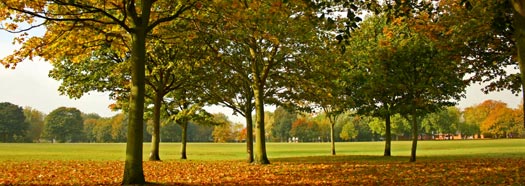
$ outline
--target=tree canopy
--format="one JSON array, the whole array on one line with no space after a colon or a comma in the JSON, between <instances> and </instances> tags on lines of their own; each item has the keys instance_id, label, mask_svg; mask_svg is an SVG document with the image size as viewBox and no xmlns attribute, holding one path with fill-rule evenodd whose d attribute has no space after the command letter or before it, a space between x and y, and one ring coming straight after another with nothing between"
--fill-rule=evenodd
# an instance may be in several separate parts
<instances>
[{"instance_id":1,"label":"tree canopy","mask_svg":"<svg viewBox=\"0 0 525 186\"><path fill-rule=\"evenodd\" d=\"M51 141L64 142L78 142L83 138L82 134L83 128L83 119L79 110L75 108L60 107L54 110L45 117L44 123L44 127L43 134L44 132L44 137Z\"/></svg>"},{"instance_id":2,"label":"tree canopy","mask_svg":"<svg viewBox=\"0 0 525 186\"><path fill-rule=\"evenodd\" d=\"M26 132L29 128L29 124L25 120L24 112L22 107L6 102L2 102L0 105L0 141L7 142L22 141L26 134Z\"/></svg>"}]
</instances>

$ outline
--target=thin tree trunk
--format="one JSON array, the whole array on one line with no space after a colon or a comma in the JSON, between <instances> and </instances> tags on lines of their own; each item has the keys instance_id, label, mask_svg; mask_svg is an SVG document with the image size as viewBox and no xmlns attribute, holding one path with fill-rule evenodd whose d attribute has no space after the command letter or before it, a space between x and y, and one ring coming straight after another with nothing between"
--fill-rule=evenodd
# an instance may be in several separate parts
<instances>
[{"instance_id":1,"label":"thin tree trunk","mask_svg":"<svg viewBox=\"0 0 525 186\"><path fill-rule=\"evenodd\" d=\"M254 162L253 143L253 120L251 115L252 111L252 106L251 102L252 98L248 99L247 99L249 103L247 103L245 107L245 111L246 127L247 134L246 135L247 155L247 162L250 163Z\"/></svg>"},{"instance_id":2,"label":"thin tree trunk","mask_svg":"<svg viewBox=\"0 0 525 186\"><path fill-rule=\"evenodd\" d=\"M155 94L154 102L153 119L153 126L152 143L152 147L151 152L149 158L150 161L160 161L159 151L160 147L160 113L162 101L162 96L159 90Z\"/></svg>"},{"instance_id":3,"label":"thin tree trunk","mask_svg":"<svg viewBox=\"0 0 525 186\"><path fill-rule=\"evenodd\" d=\"M252 101L254 97L254 94L251 87L249 83L245 82L244 84L244 88L246 97L246 102L243 109L244 109L244 115L246 122L246 133L247 161L248 163L252 163L254 162L253 143L253 123L252 114L253 106Z\"/></svg>"},{"instance_id":4,"label":"thin tree trunk","mask_svg":"<svg viewBox=\"0 0 525 186\"><path fill-rule=\"evenodd\" d=\"M246 142L247 144L247 162L250 163L254 162L253 144L253 121L251 117L250 115L250 117L246 117L247 126L246 124L247 130Z\"/></svg>"},{"instance_id":5,"label":"thin tree trunk","mask_svg":"<svg viewBox=\"0 0 525 186\"><path fill-rule=\"evenodd\" d=\"M331 148L331 155L335 156L336 155L335 144L335 133L334 129L335 123L335 118L332 123L331 121L330 124L330 132Z\"/></svg>"},{"instance_id":6,"label":"thin tree trunk","mask_svg":"<svg viewBox=\"0 0 525 186\"><path fill-rule=\"evenodd\" d=\"M411 153L410 162L415 162L416 160L416 154L418 138L418 132L417 117L415 112L413 112L412 115L412 144Z\"/></svg>"},{"instance_id":7,"label":"thin tree trunk","mask_svg":"<svg viewBox=\"0 0 525 186\"><path fill-rule=\"evenodd\" d=\"M392 139L391 134L391 120L390 113L387 113L385 117L385 143L384 156L388 156L387 157L391 156L391 143Z\"/></svg>"},{"instance_id":8,"label":"thin tree trunk","mask_svg":"<svg viewBox=\"0 0 525 186\"><path fill-rule=\"evenodd\" d=\"M146 38L146 27L136 27L136 34L132 34L132 53L131 58L132 68L131 72L132 80L132 84L130 93L129 114L129 119L127 137L126 156L123 180L122 184L126 185L131 184L145 184L145 180L143 172L143 164L142 166L143 158L142 156L143 152L143 115L144 107L145 85L145 68L146 50L145 46Z\"/></svg>"},{"instance_id":9,"label":"thin tree trunk","mask_svg":"<svg viewBox=\"0 0 525 186\"><path fill-rule=\"evenodd\" d=\"M187 131L188 125L187 121L183 121L181 124L182 131L181 142L181 159L187 159L186 146L187 148Z\"/></svg>"}]
</instances>

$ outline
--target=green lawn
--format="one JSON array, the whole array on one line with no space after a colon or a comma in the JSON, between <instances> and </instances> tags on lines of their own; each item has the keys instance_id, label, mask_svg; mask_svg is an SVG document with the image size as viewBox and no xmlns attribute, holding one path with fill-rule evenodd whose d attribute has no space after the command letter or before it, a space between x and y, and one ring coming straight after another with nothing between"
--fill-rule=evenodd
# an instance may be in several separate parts
<instances>
[{"instance_id":1,"label":"green lawn","mask_svg":"<svg viewBox=\"0 0 525 186\"><path fill-rule=\"evenodd\" d=\"M10 144L0 143L0 161L52 160L93 160L97 161L112 160L124 160L125 144L121 143L117 144L50 144L45 143L41 144ZM499 140L463 140L441 141L420 141L418 144L418 157L437 157L441 158L452 157L480 157L525 158L525 139L503 139ZM189 143L187 151L189 160L242 160L246 158L245 148L247 147L242 143ZM267 151L269 159L312 156L324 156L329 155L330 149L330 143L267 143ZM381 156L383 152L384 142L347 142L343 143L336 143L336 150L338 155L352 155ZM166 160L174 160L179 159L180 147L180 143L161 143L161 159ZM392 156L410 156L411 141L394 141L392 144ZM149 153L150 147L150 143L144 143L144 156L146 160Z\"/></svg>"}]
</instances>

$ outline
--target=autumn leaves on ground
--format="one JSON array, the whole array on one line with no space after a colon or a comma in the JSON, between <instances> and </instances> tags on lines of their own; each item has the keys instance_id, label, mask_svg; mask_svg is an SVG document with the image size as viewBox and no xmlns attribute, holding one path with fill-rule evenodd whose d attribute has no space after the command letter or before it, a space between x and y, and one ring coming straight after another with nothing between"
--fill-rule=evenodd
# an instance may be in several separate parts
<instances>
[{"instance_id":1,"label":"autumn leaves on ground","mask_svg":"<svg viewBox=\"0 0 525 186\"><path fill-rule=\"evenodd\" d=\"M394 141L393 146L393 157L384 157L380 155L383 142L364 142L338 143L339 155L335 156L322 155L327 153L328 143L270 143L268 147L271 165L258 165L246 163L242 158L246 147L240 143L189 143L188 160L177 160L179 144L171 143L162 145L164 161L160 162L144 161L144 171L146 179L152 185L360 185L519 185L525 183L525 150L522 139L505 139L503 140L471 140L421 141L418 160L414 163L409 163L410 141ZM0 185L121 185L124 164L121 155L124 144L0 144Z\"/></svg>"},{"instance_id":2,"label":"autumn leaves on ground","mask_svg":"<svg viewBox=\"0 0 525 186\"><path fill-rule=\"evenodd\" d=\"M260 185L264 184L279 185L289 184L326 185L437 185L508 185L525 183L525 159L503 158L448 160L424 159L416 163L408 163L403 159L394 157L390 158L358 156L337 156L333 157L319 157L280 159L276 159L269 165L256 165L248 164L242 161L182 161L144 162L145 177L148 181L156 184L177 185L193 184L198 185L216 184L249 185ZM0 185L21 184L96 185L119 185L122 178L123 163L118 161L35 161L31 162L3 162L0 171Z\"/></svg>"}]
</instances>

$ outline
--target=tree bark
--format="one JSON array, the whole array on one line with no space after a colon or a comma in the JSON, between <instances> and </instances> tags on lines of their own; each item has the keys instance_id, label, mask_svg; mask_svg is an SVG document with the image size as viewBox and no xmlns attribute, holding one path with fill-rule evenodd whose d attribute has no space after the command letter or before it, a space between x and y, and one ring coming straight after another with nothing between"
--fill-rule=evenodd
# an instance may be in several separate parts
<instances>
[{"instance_id":1,"label":"tree bark","mask_svg":"<svg viewBox=\"0 0 525 186\"><path fill-rule=\"evenodd\" d=\"M254 162L253 143L253 120L251 115L252 113L252 104L251 102L253 98L252 94L249 94L251 95L247 97L247 102L245 106L245 109L244 113L246 121L246 135L247 155L247 162L250 163Z\"/></svg>"},{"instance_id":2,"label":"tree bark","mask_svg":"<svg viewBox=\"0 0 525 186\"><path fill-rule=\"evenodd\" d=\"M152 147L151 152L149 158L150 161L161 161L159 154L160 144L160 115L162 100L163 97L161 92L159 91L158 90L155 94L154 102L153 119L153 127L152 142Z\"/></svg>"},{"instance_id":3,"label":"tree bark","mask_svg":"<svg viewBox=\"0 0 525 186\"><path fill-rule=\"evenodd\" d=\"M390 113L387 113L385 117L385 143L384 156L389 157L391 156L391 143L392 139L391 134L391 120Z\"/></svg>"},{"instance_id":4,"label":"tree bark","mask_svg":"<svg viewBox=\"0 0 525 186\"><path fill-rule=\"evenodd\" d=\"M412 112L412 144L411 153L410 162L415 162L416 160L416 154L418 138L418 132L417 117L415 112Z\"/></svg>"},{"instance_id":5,"label":"tree bark","mask_svg":"<svg viewBox=\"0 0 525 186\"><path fill-rule=\"evenodd\" d=\"M187 148L187 131L188 125L187 121L183 121L181 124L182 131L181 142L181 159L187 159L186 146Z\"/></svg>"},{"instance_id":6,"label":"tree bark","mask_svg":"<svg viewBox=\"0 0 525 186\"><path fill-rule=\"evenodd\" d=\"M515 37L517 49L518 56L518 60L520 71L521 82L522 88L522 95L523 103L525 103L525 3L520 0L514 0L512 1L514 12L514 23L513 21L515 32ZM524 120L523 124L525 129L525 114L523 114ZM525 112L525 104L522 105L523 112Z\"/></svg>"},{"instance_id":7,"label":"tree bark","mask_svg":"<svg viewBox=\"0 0 525 186\"><path fill-rule=\"evenodd\" d=\"M334 129L335 125L335 118L334 120L330 122L330 132L331 148L331 155L335 156L336 155L335 144L335 133Z\"/></svg>"},{"instance_id":8,"label":"tree bark","mask_svg":"<svg viewBox=\"0 0 525 186\"><path fill-rule=\"evenodd\" d=\"M255 134L256 132L255 141L255 146L254 163L259 164L268 164L270 163L267 157L266 151L265 140L264 114L264 103L263 98L264 100L262 88L263 86L259 81L258 83L258 78L255 78L254 93L255 99L256 123Z\"/></svg>"},{"instance_id":9,"label":"tree bark","mask_svg":"<svg viewBox=\"0 0 525 186\"><path fill-rule=\"evenodd\" d=\"M132 80L132 84L130 93L129 118L127 136L126 157L122 185L137 184L145 184L145 180L143 172L143 164L142 166L143 159L142 155L143 153L143 115L144 107L145 85L145 71L146 49L145 43L146 43L146 27L136 27L136 33L132 34L132 51L131 58L132 68L131 72Z\"/></svg>"}]
</instances>

